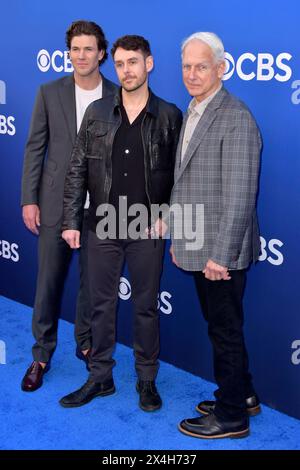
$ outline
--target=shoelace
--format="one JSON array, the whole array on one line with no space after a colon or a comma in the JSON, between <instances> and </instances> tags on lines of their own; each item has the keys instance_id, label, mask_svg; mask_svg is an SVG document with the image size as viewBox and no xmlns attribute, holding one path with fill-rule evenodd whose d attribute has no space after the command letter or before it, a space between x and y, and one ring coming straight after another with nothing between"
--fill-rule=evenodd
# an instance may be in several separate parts
<instances>
[{"instance_id":1,"label":"shoelace","mask_svg":"<svg viewBox=\"0 0 300 470\"><path fill-rule=\"evenodd\" d=\"M150 381L144 381L139 383L139 388L141 392L151 391L153 393L157 393L157 391L154 383Z\"/></svg>"}]
</instances>

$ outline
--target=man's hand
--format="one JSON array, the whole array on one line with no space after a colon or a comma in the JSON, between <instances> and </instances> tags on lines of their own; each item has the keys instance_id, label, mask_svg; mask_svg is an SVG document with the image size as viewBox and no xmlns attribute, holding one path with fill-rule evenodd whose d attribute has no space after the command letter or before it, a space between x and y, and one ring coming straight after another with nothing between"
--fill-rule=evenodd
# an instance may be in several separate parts
<instances>
[{"instance_id":1,"label":"man's hand","mask_svg":"<svg viewBox=\"0 0 300 470\"><path fill-rule=\"evenodd\" d=\"M166 223L162 219L158 218L155 223L154 226L155 235L160 238L164 238L165 234L167 233L168 227Z\"/></svg>"},{"instance_id":2,"label":"man's hand","mask_svg":"<svg viewBox=\"0 0 300 470\"><path fill-rule=\"evenodd\" d=\"M176 259L173 248L173 245L171 245L170 248L170 250L169 250L172 260L173 263L178 267L179 267L179 265Z\"/></svg>"},{"instance_id":3,"label":"man's hand","mask_svg":"<svg viewBox=\"0 0 300 470\"><path fill-rule=\"evenodd\" d=\"M80 248L80 231L76 230L64 230L62 233L62 238L67 242L70 247L70 248L75 249Z\"/></svg>"},{"instance_id":4,"label":"man's hand","mask_svg":"<svg viewBox=\"0 0 300 470\"><path fill-rule=\"evenodd\" d=\"M39 234L39 232L38 228L40 225L40 211L38 205L34 204L30 204L28 205L24 205L22 209L22 214L24 223L29 230L33 233L37 235Z\"/></svg>"},{"instance_id":5,"label":"man's hand","mask_svg":"<svg viewBox=\"0 0 300 470\"><path fill-rule=\"evenodd\" d=\"M231 278L229 275L228 268L220 265L211 260L208 260L205 268L202 272L205 274L205 278L206 278L212 281L221 280L230 280Z\"/></svg>"}]
</instances>

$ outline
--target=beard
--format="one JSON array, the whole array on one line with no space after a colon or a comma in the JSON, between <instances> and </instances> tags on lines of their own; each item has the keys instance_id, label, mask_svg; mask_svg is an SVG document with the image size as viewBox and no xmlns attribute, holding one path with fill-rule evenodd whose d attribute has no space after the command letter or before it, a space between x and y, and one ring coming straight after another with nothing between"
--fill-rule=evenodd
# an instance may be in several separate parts
<instances>
[{"instance_id":1,"label":"beard","mask_svg":"<svg viewBox=\"0 0 300 470\"><path fill-rule=\"evenodd\" d=\"M122 88L127 92L133 92L137 90L142 87L145 83L147 79L147 74L145 74L145 76L138 80L135 80L135 77L126 77L128 80L128 78L132 78L133 82L131 84L127 84L126 79L122 80Z\"/></svg>"}]
</instances>

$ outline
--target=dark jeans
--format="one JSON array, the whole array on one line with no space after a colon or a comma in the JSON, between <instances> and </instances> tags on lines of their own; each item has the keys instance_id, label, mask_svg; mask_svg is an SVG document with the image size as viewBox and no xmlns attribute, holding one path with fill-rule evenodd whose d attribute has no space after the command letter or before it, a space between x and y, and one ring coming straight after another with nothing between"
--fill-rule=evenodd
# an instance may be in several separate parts
<instances>
[{"instance_id":1,"label":"dark jeans","mask_svg":"<svg viewBox=\"0 0 300 470\"><path fill-rule=\"evenodd\" d=\"M91 379L96 382L104 382L112 377L112 369L115 364L113 357L116 339L116 311L118 299L119 282L124 260L126 259L130 276L132 298L134 309L134 340L133 345L137 376L142 380L154 380L158 372L159 336L158 296L164 248L164 240L99 240L93 231L89 231L88 240L88 255L90 298L92 313L92 328Z\"/></svg>"},{"instance_id":2,"label":"dark jeans","mask_svg":"<svg viewBox=\"0 0 300 470\"><path fill-rule=\"evenodd\" d=\"M38 273L35 299L32 322L32 328L34 337L36 341L32 349L34 361L47 362L51 359L57 344L57 335L58 321L60 314L61 299L65 280L70 263L73 251L61 237L61 225L59 224L53 227L40 226L40 231L38 245ZM90 312L88 289L87 272L87 232L86 217L85 217L81 239L81 247L79 257L80 279L80 286L77 299L76 316L76 325L75 329L78 345L82 350L91 347Z\"/></svg>"},{"instance_id":3,"label":"dark jeans","mask_svg":"<svg viewBox=\"0 0 300 470\"><path fill-rule=\"evenodd\" d=\"M202 272L195 272L194 277L198 295L204 317L208 324L208 333L213 348L214 374L218 389L215 393L216 401L215 414L222 419L231 419L240 418L246 415L245 398L255 394L252 383L252 378L248 370L248 356L244 341L243 326L244 319L242 301L246 277L245 270L230 271L231 281L209 281Z\"/></svg>"}]
</instances>

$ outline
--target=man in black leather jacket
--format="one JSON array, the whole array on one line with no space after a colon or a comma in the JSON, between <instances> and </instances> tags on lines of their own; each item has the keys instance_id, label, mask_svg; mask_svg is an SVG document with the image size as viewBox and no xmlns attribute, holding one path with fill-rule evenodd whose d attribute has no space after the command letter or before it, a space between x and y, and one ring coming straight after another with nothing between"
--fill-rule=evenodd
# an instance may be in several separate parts
<instances>
[{"instance_id":1,"label":"man in black leather jacket","mask_svg":"<svg viewBox=\"0 0 300 470\"><path fill-rule=\"evenodd\" d=\"M157 303L164 248L164 222L150 213L153 205L168 204L172 187L175 155L182 118L180 110L175 106L155 96L148 86L148 75L153 67L153 59L148 42L142 36L123 36L115 42L112 52L116 70L121 86L119 95L95 101L87 110L73 151L65 183L63 237L72 248L80 247L80 234L85 196L88 189L90 196L88 245L88 266L89 284L92 309L92 351L90 357L90 376L82 388L61 399L60 404L65 407L75 407L84 405L96 397L112 394L115 390L112 373L114 362L112 355L115 345L115 320L119 281L123 263L126 258L131 279L134 310L134 349L140 407L145 411L155 411L163 405L155 384L155 379L158 371L159 337L159 322ZM146 215L135 226L132 209L137 207ZM124 207L129 207L129 212L124 213Z\"/></svg>"}]
</instances>

